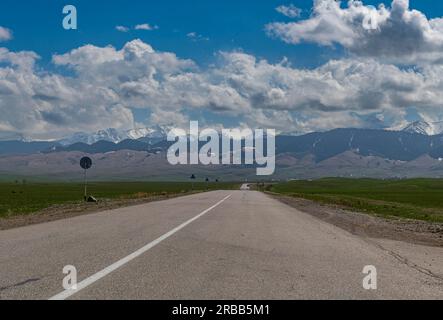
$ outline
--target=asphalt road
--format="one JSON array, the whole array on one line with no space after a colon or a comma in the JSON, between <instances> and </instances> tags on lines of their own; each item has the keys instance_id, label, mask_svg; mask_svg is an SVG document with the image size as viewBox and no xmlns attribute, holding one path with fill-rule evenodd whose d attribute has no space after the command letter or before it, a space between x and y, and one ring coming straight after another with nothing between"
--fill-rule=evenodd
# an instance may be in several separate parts
<instances>
[{"instance_id":1,"label":"asphalt road","mask_svg":"<svg viewBox=\"0 0 443 320\"><path fill-rule=\"evenodd\" d=\"M443 299L443 249L411 245L406 243L361 238L279 202L259 192L243 190L239 191L217 191L114 210L0 232L0 299L268 299L383 299L388 298ZM75 266L78 273L78 286L76 291L63 289L63 268L67 265ZM373 265L377 270L377 290L363 289L363 267Z\"/></svg>"}]
</instances>

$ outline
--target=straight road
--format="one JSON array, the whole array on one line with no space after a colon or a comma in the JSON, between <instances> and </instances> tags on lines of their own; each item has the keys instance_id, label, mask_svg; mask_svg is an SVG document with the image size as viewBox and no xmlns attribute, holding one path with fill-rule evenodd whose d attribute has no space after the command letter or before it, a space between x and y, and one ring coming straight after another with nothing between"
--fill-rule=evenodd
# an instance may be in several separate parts
<instances>
[{"instance_id":1,"label":"straight road","mask_svg":"<svg viewBox=\"0 0 443 320\"><path fill-rule=\"evenodd\" d=\"M281 299L383 299L388 298L407 299L443 299L443 249L413 245L405 243L361 238L286 205L259 192L243 190L239 191L216 191L114 210L0 232L0 299ZM68 265L75 266L78 273L78 289L65 291L63 287L63 268ZM377 290L364 290L362 269L368 265L375 266L377 271Z\"/></svg>"}]
</instances>

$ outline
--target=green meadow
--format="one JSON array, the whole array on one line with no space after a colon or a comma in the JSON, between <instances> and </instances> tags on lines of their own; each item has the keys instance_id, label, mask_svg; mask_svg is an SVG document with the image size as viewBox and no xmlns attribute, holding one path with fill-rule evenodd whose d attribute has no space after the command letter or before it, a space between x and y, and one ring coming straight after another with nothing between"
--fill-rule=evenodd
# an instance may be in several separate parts
<instances>
[{"instance_id":1,"label":"green meadow","mask_svg":"<svg viewBox=\"0 0 443 320\"><path fill-rule=\"evenodd\" d=\"M269 185L265 187L269 191L282 194L309 199L327 204L335 204L367 213L389 217L393 217L422 220L433 222L443 222L443 179L420 179L398 180L354 179L329 178L310 181L294 181Z\"/></svg>"},{"instance_id":2,"label":"green meadow","mask_svg":"<svg viewBox=\"0 0 443 320\"><path fill-rule=\"evenodd\" d=\"M83 202L84 185L80 183L28 183L22 180L14 182L0 182L0 217L6 217L21 214L29 214L57 204L74 203ZM190 192L192 188L192 184L187 182L95 182L88 184L88 194L92 195L98 199L120 199L141 198L158 195L168 195L185 193ZM199 191L223 189L238 189L240 185L233 183L215 183L195 182L193 191Z\"/></svg>"}]
</instances>

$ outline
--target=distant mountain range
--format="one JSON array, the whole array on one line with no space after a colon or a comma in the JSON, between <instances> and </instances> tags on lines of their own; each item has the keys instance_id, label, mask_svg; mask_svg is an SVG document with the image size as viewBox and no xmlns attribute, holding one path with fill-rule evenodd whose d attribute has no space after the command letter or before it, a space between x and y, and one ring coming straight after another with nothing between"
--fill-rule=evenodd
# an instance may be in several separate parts
<instances>
[{"instance_id":1,"label":"distant mountain range","mask_svg":"<svg viewBox=\"0 0 443 320\"><path fill-rule=\"evenodd\" d=\"M423 134L430 128L422 123L415 123L400 131L395 131L360 129L337 129L325 132L317 132L299 136L276 136L277 169L274 178L284 179L305 178L314 178L326 176L405 177L425 176L432 177L443 177L443 134L435 135ZM166 130L158 128L154 130L144 129L125 131L111 130L103 130L91 135L77 134L69 138L53 142L0 141L0 177L12 175L69 178L78 176L78 158L85 154L90 154L96 164L95 171L95 179L172 179L178 175L185 176L190 173L198 172L202 175L218 175L241 178L246 177L255 178L255 171L249 166L212 166L208 167L198 166L170 166L166 160L166 151L172 143L166 141Z\"/></svg>"},{"instance_id":2,"label":"distant mountain range","mask_svg":"<svg viewBox=\"0 0 443 320\"><path fill-rule=\"evenodd\" d=\"M167 136L168 128L159 126L155 128L143 128L128 130L119 130L112 128L101 130L91 134L79 132L57 141L33 141L17 135L15 139L0 139L0 155L15 154L13 155L38 153L39 152L45 153L61 151L80 151L88 153L96 153L113 151L125 149L134 150L143 150L152 149L153 145L165 140Z\"/></svg>"},{"instance_id":3,"label":"distant mountain range","mask_svg":"<svg viewBox=\"0 0 443 320\"><path fill-rule=\"evenodd\" d=\"M64 146L70 145L77 143L93 144L100 141L106 141L115 143L119 143L125 140L141 140L152 144L165 139L171 127L157 126L153 128L142 128L127 130L119 130L111 128L103 130L100 130L94 133L77 133L71 136L65 138L58 141L58 143ZM400 131L410 133L415 133L429 136L438 135L443 133L443 122L434 122L416 121L409 124Z\"/></svg>"},{"instance_id":4,"label":"distant mountain range","mask_svg":"<svg viewBox=\"0 0 443 320\"><path fill-rule=\"evenodd\" d=\"M92 145L102 141L118 144L126 140L138 140L152 145L157 143L166 139L168 132L173 128L169 126L157 126L150 128L139 128L128 130L121 130L113 128L110 128L91 133L79 132L61 139L53 141L34 141L19 134L15 133L0 133L0 143L6 142L33 142L36 147L39 144L56 145L60 145L64 147L79 143ZM409 124L399 131L409 133L419 134L429 136L438 135L443 134L443 122L434 122L416 121ZM303 134L298 134L294 136L303 136ZM0 155L2 152L0 148Z\"/></svg>"},{"instance_id":5,"label":"distant mountain range","mask_svg":"<svg viewBox=\"0 0 443 320\"><path fill-rule=\"evenodd\" d=\"M118 130L113 128L109 128L104 130L100 130L94 133L76 133L71 136L62 139L56 142L64 146L68 146L77 143L93 144L102 141L112 142L117 144L125 140L141 140L148 143L153 144L165 139L171 127L158 126L154 128L142 128L127 130ZM429 136L443 134L443 122L434 122L416 121L409 124L404 128L401 131L409 133L415 133Z\"/></svg>"},{"instance_id":6,"label":"distant mountain range","mask_svg":"<svg viewBox=\"0 0 443 320\"><path fill-rule=\"evenodd\" d=\"M309 154L313 156L316 161L322 161L347 151L352 151L363 156L375 156L392 160L411 161L423 155L428 155L436 159L443 158L443 135L429 136L415 133L365 129L337 129L325 132L313 133L301 136L276 136L276 154L282 154L289 153L299 157ZM60 145L55 145L40 151L44 153L78 151L93 154L124 150L153 152L166 151L171 144L163 138L155 141L149 140L145 137L137 140L126 139L118 143L106 141L99 141L90 145L81 142L66 146ZM42 143L42 147L47 146Z\"/></svg>"},{"instance_id":7,"label":"distant mountain range","mask_svg":"<svg viewBox=\"0 0 443 320\"><path fill-rule=\"evenodd\" d=\"M423 155L428 155L437 159L443 156L443 135L429 136L414 133L363 129L336 129L331 131L320 133L313 133L298 137L286 136L278 136L276 142L276 154L289 153L299 156L303 156L309 154L313 156L317 162L325 160L343 153L347 151L352 151L362 156L375 156L386 159L405 161L411 161Z\"/></svg>"},{"instance_id":8,"label":"distant mountain range","mask_svg":"<svg viewBox=\"0 0 443 320\"><path fill-rule=\"evenodd\" d=\"M410 161L424 155L428 155L436 159L443 158L443 135L426 135L414 132L410 129L402 131L392 131L368 129L337 129L325 132L317 132L299 136L276 136L276 154L289 153L299 156L309 154L313 155L316 161L322 161L347 151L354 151L358 154L365 156L376 156L393 160ZM172 144L167 142L164 130L154 130L142 129L127 131L120 131L109 129L100 131L91 135L83 135L77 134L67 139L53 142L0 141L0 155L19 155L39 153L69 152L76 151L92 154L104 153L122 150L144 151L153 153L166 150Z\"/></svg>"}]
</instances>

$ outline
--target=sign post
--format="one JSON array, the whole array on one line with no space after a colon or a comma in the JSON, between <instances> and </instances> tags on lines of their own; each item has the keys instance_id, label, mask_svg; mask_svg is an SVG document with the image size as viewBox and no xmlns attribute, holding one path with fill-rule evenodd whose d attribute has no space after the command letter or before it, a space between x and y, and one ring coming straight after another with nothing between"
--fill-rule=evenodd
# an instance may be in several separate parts
<instances>
[{"instance_id":1,"label":"sign post","mask_svg":"<svg viewBox=\"0 0 443 320\"><path fill-rule=\"evenodd\" d=\"M194 191L194 181L196 178L196 177L193 173L190 178L192 182L192 187L191 191Z\"/></svg>"},{"instance_id":2,"label":"sign post","mask_svg":"<svg viewBox=\"0 0 443 320\"><path fill-rule=\"evenodd\" d=\"M84 201L87 201L87 170L91 168L92 166L92 160L88 157L83 157L80 161L80 165L84 170Z\"/></svg>"}]
</instances>

